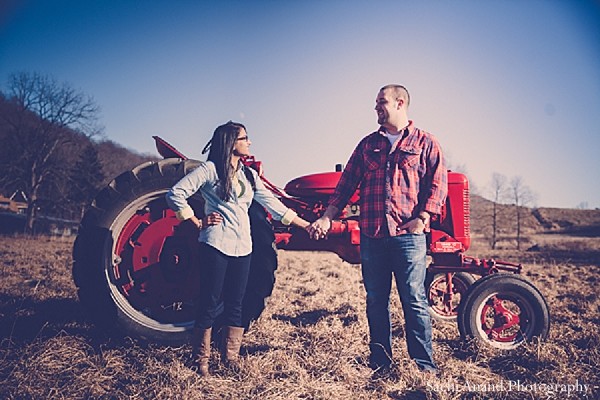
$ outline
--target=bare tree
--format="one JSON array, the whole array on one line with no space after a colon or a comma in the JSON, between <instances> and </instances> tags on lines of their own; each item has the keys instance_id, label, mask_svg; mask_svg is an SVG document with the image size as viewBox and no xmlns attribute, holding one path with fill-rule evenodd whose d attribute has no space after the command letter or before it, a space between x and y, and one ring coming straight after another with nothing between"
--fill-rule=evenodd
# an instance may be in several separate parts
<instances>
[{"instance_id":1,"label":"bare tree","mask_svg":"<svg viewBox=\"0 0 600 400\"><path fill-rule=\"evenodd\" d=\"M76 206L79 210L78 218L81 219L84 214L85 208L91 201L104 184L105 177L102 171L102 165L98 157L97 147L90 144L83 149L78 160L71 171L71 175L68 180L68 188L67 201Z\"/></svg>"},{"instance_id":2,"label":"bare tree","mask_svg":"<svg viewBox=\"0 0 600 400\"><path fill-rule=\"evenodd\" d=\"M493 173L490 188L492 200L491 221L491 228L490 245L492 249L496 248L499 238L499 224L501 216L501 210L500 203L503 203L507 199L508 191L508 186L507 179L504 175L497 173Z\"/></svg>"},{"instance_id":3,"label":"bare tree","mask_svg":"<svg viewBox=\"0 0 600 400\"><path fill-rule=\"evenodd\" d=\"M516 225L516 233L517 249L520 249L521 238L522 234L522 224L525 213L524 212L524 208L530 205L535 200L535 196L529 187L525 185L521 176L516 176L511 179L510 186L510 191L514 207L515 207Z\"/></svg>"},{"instance_id":4,"label":"bare tree","mask_svg":"<svg viewBox=\"0 0 600 400\"><path fill-rule=\"evenodd\" d=\"M59 83L51 77L33 73L20 73L9 76L8 86L8 101L12 104L11 112L2 114L4 125L10 131L3 133L8 142L8 149L4 154L2 166L3 171L2 186L17 187L26 194L28 203L26 232L32 233L37 210L40 204L40 193L45 184L52 180L53 175L62 173L70 167L63 160L69 153L69 147L75 143L78 134L86 136L88 139L99 134L100 130L97 124L99 109L92 98L74 89L66 83Z\"/></svg>"}]
</instances>

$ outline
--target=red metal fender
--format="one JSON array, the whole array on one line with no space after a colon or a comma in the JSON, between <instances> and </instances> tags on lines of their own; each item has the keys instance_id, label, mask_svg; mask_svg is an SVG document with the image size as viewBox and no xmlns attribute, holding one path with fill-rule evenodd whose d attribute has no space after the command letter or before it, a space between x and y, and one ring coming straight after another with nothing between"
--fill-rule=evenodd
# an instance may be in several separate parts
<instances>
[{"instance_id":1,"label":"red metal fender","mask_svg":"<svg viewBox=\"0 0 600 400\"><path fill-rule=\"evenodd\" d=\"M184 155L173 146L162 138L158 136L153 136L158 153L164 158L180 158L187 161L188 157Z\"/></svg>"},{"instance_id":2,"label":"red metal fender","mask_svg":"<svg viewBox=\"0 0 600 400\"><path fill-rule=\"evenodd\" d=\"M341 176L342 172L326 172L324 173L317 173L296 178L287 183L284 189L285 192L293 196L302 197L317 197L330 196L333 194ZM359 193L357 190L348 202L351 204L358 202L359 198Z\"/></svg>"}]
</instances>

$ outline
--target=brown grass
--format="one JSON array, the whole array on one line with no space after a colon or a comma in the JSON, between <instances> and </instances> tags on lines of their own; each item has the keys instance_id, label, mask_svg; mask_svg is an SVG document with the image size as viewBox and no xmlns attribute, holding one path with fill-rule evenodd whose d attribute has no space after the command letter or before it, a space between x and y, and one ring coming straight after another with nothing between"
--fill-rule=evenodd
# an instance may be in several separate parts
<instances>
[{"instance_id":1,"label":"brown grass","mask_svg":"<svg viewBox=\"0 0 600 400\"><path fill-rule=\"evenodd\" d=\"M552 393L544 385L589 385L586 398L598 398L600 343L598 286L600 265L596 256L600 247L600 238L573 239L554 235L531 238L540 246L536 252L499 251L492 253L476 241L470 254L495 257L527 263L525 274L545 295L551 310L552 324L549 340L524 347L512 353L478 349L460 342L455 324L434 323L434 343L435 357L443 372L440 378L422 376L408 358L405 346L402 314L397 296L392 299L395 367L389 376L375 380L366 364L368 336L363 291L359 268L342 262L334 254L311 252L280 252L276 287L264 313L244 337L242 373L234 373L220 366L217 354L211 360L212 377L202 379L185 365L189 347L173 348L129 339L107 338L86 322L78 303L70 272L72 241L68 239L0 237L0 399L88 399L477 399L568 398L560 386ZM582 398L585 393L576 390L569 398Z\"/></svg>"}]
</instances>

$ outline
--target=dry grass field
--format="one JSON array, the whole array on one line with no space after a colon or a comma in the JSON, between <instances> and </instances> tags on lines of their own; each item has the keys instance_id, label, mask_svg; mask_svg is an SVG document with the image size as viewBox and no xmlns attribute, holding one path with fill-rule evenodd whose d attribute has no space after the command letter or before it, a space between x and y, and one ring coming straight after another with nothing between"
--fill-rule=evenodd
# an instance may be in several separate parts
<instances>
[{"instance_id":1,"label":"dry grass field","mask_svg":"<svg viewBox=\"0 0 600 400\"><path fill-rule=\"evenodd\" d=\"M495 399L600 398L599 362L600 358L600 301L597 287L600 282L600 237L539 234L528 239L537 245L536 251L497 250L493 253L477 240L469 254L521 262L526 265L525 274L545 295L551 311L552 325L548 340L509 352L480 349L460 342L456 325L434 322L434 356L442 370L441 377L423 376L407 358L399 300L393 296L393 346L397 363L389 376L375 379L366 365L368 339L363 288L358 267L344 263L335 254L310 252L280 252L276 287L264 313L247 334L242 348L243 371L236 373L220 367L216 354L211 361L212 376L204 380L186 366L185 359L190 347L173 348L126 338L106 337L87 322L79 305L71 277L71 257L72 239L0 237L0 399L395 399Z\"/></svg>"}]
</instances>

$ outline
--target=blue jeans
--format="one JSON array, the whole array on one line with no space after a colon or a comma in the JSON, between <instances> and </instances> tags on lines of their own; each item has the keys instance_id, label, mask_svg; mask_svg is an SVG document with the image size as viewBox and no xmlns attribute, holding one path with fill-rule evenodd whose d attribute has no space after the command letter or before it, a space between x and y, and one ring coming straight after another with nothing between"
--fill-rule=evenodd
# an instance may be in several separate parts
<instances>
[{"instance_id":1,"label":"blue jeans","mask_svg":"<svg viewBox=\"0 0 600 400\"><path fill-rule=\"evenodd\" d=\"M404 312L406 337L409 355L422 370L437 370L432 355L432 343L431 322L424 285L426 270L426 234L405 234L399 236L374 239L361 235L361 254L363 279L366 292L367 314L370 333L371 366L375 368L389 366L392 360L390 314L389 310L392 275L394 276Z\"/></svg>"},{"instance_id":2,"label":"blue jeans","mask_svg":"<svg viewBox=\"0 0 600 400\"><path fill-rule=\"evenodd\" d=\"M219 312L223 308L223 321L225 326L242 327L242 302L245 294L250 268L251 255L239 257L228 256L211 246L204 243L200 243L200 253L201 261L200 266L202 280L200 284L200 295L197 314L194 327L203 328L211 328Z\"/></svg>"}]
</instances>

